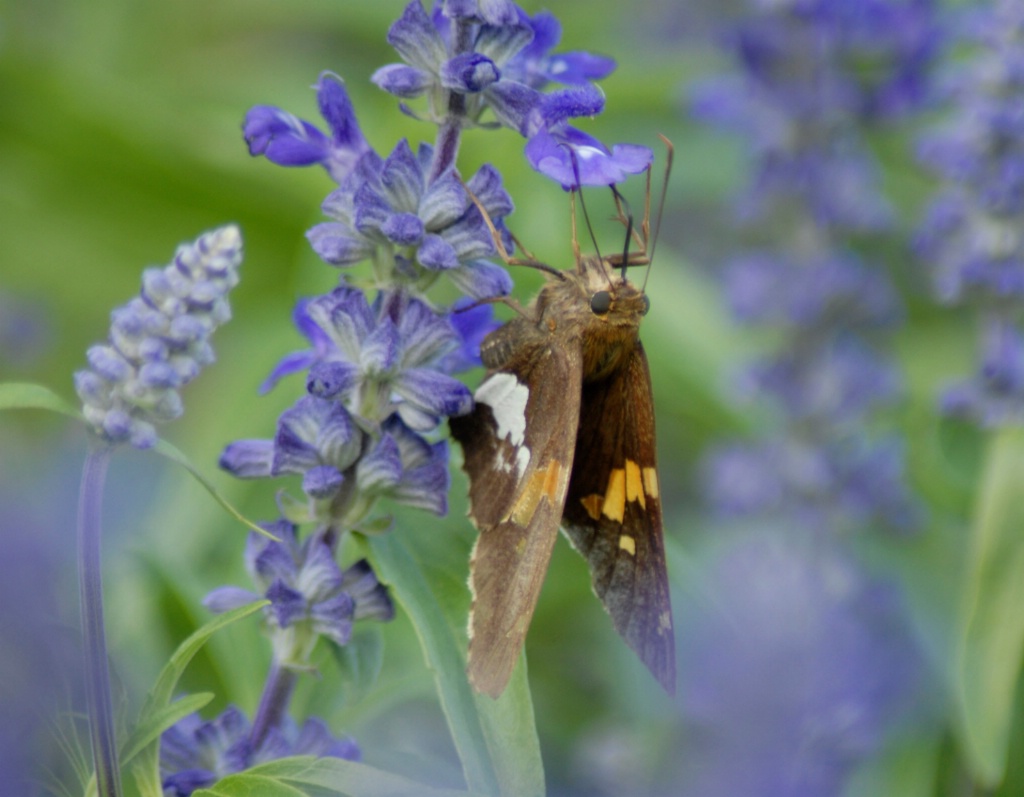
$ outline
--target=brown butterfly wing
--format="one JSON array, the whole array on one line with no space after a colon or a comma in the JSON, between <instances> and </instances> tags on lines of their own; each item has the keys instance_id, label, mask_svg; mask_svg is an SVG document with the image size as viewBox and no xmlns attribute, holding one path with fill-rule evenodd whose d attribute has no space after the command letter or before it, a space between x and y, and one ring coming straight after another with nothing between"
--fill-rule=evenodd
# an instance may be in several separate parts
<instances>
[{"instance_id":1,"label":"brown butterfly wing","mask_svg":"<svg viewBox=\"0 0 1024 797\"><path fill-rule=\"evenodd\" d=\"M651 384L646 357L640 344L623 367L604 380L583 386L574 468L564 513L564 526L569 539L590 565L594 590L612 618L614 626L668 692L675 693L675 650L656 466L654 417Z\"/></svg>"},{"instance_id":2,"label":"brown butterfly wing","mask_svg":"<svg viewBox=\"0 0 1024 797\"><path fill-rule=\"evenodd\" d=\"M578 419L582 369L579 349L541 340L519 348L502 369L490 372L477 391L477 403L471 415L450 419L451 433L462 446L470 482L470 513L480 532L470 563L470 586L474 597L471 611L468 672L475 689L496 697L503 691L519 657L547 569L562 514L570 477Z\"/></svg>"}]
</instances>

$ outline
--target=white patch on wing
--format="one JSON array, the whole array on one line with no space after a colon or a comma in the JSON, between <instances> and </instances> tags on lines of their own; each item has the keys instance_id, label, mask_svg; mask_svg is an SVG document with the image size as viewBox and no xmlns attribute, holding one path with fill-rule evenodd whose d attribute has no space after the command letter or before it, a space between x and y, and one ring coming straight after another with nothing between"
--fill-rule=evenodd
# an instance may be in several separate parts
<instances>
[{"instance_id":1,"label":"white patch on wing","mask_svg":"<svg viewBox=\"0 0 1024 797\"><path fill-rule=\"evenodd\" d=\"M516 459L517 471L520 478L521 479L525 473L530 461L530 452L528 448L523 446L517 448L516 453Z\"/></svg>"},{"instance_id":2,"label":"white patch on wing","mask_svg":"<svg viewBox=\"0 0 1024 797\"><path fill-rule=\"evenodd\" d=\"M526 409L529 397L529 389L512 374L506 373L496 373L484 381L476 391L474 397L477 402L490 406L497 428L497 437L508 441L515 449L516 466L520 479L524 475L530 460L530 450L524 445L526 425ZM501 462L499 468L504 469L508 467L507 463Z\"/></svg>"},{"instance_id":3,"label":"white patch on wing","mask_svg":"<svg viewBox=\"0 0 1024 797\"><path fill-rule=\"evenodd\" d=\"M518 446L523 443L526 425L526 408L530 392L514 375L507 373L497 373L483 382L477 390L474 397L477 402L489 405L498 427L497 432L499 438L508 438L513 445Z\"/></svg>"}]
</instances>

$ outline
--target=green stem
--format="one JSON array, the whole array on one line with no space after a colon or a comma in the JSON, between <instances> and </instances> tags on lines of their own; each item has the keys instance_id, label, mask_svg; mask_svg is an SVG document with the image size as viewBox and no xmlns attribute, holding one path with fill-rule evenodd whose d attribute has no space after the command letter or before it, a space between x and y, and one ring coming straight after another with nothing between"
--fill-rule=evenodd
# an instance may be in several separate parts
<instances>
[{"instance_id":1,"label":"green stem","mask_svg":"<svg viewBox=\"0 0 1024 797\"><path fill-rule=\"evenodd\" d=\"M250 736L250 741L254 750L262 743L271 729L281 727L298 677L294 671L281 665L275 658L272 664L257 713L254 719Z\"/></svg>"},{"instance_id":2,"label":"green stem","mask_svg":"<svg viewBox=\"0 0 1024 797\"><path fill-rule=\"evenodd\" d=\"M78 513L78 568L83 639L85 657L84 668L86 693L92 750L98 797L120 797L122 792L112 704L108 658L104 624L101 565L101 528L103 491L112 449L108 446L93 445L85 460L80 490Z\"/></svg>"}]
</instances>

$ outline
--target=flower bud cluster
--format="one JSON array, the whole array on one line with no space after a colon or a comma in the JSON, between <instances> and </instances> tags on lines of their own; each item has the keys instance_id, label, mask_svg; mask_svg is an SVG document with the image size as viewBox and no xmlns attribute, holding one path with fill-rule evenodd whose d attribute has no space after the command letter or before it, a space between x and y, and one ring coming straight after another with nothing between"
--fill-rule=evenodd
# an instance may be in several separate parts
<instances>
[{"instance_id":1,"label":"flower bud cluster","mask_svg":"<svg viewBox=\"0 0 1024 797\"><path fill-rule=\"evenodd\" d=\"M157 440L155 426L179 417L183 410L179 390L215 359L209 339L216 328L231 318L228 294L238 281L238 270L242 257L242 239L237 226L226 226L204 234L192 244L182 244L169 266L145 270L140 295L112 312L108 342L91 347L87 353L89 367L75 374L75 387L83 403L83 415L100 437L113 445L127 441L139 448L151 447Z\"/></svg>"}]
</instances>

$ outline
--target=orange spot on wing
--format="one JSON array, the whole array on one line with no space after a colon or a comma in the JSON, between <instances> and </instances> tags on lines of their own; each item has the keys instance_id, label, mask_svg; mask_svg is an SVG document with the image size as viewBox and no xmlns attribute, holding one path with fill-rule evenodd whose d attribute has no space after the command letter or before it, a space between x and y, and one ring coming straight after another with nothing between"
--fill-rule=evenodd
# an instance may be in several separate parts
<instances>
[{"instance_id":1,"label":"orange spot on wing","mask_svg":"<svg viewBox=\"0 0 1024 797\"><path fill-rule=\"evenodd\" d=\"M551 505L558 503L564 490L566 481L565 477L566 471L557 460L550 460L546 468L537 468L532 474L520 493L509 514L509 518L519 525L527 526L535 513L541 500L545 497Z\"/></svg>"},{"instance_id":2,"label":"orange spot on wing","mask_svg":"<svg viewBox=\"0 0 1024 797\"><path fill-rule=\"evenodd\" d=\"M602 507L602 514L611 519L621 523L624 517L626 498L626 472L622 469L613 469L610 473L607 488Z\"/></svg>"},{"instance_id":3,"label":"orange spot on wing","mask_svg":"<svg viewBox=\"0 0 1024 797\"><path fill-rule=\"evenodd\" d=\"M631 501L638 501L642 508L646 509L645 491L640 467L634 461L626 459L625 476L626 500Z\"/></svg>"},{"instance_id":4,"label":"orange spot on wing","mask_svg":"<svg viewBox=\"0 0 1024 797\"><path fill-rule=\"evenodd\" d=\"M659 489L657 475L656 471L654 467L645 467L643 470L643 481L645 493L652 498L657 499L659 496Z\"/></svg>"},{"instance_id":5,"label":"orange spot on wing","mask_svg":"<svg viewBox=\"0 0 1024 797\"><path fill-rule=\"evenodd\" d=\"M600 519L604 496L595 493L580 499L581 503L588 515L592 520L596 520Z\"/></svg>"}]
</instances>

